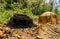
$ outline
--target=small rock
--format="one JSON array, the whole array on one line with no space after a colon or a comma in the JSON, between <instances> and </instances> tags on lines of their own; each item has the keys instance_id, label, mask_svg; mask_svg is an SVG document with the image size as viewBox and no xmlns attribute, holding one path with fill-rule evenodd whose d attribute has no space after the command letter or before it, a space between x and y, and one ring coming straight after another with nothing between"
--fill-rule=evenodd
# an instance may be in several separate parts
<instances>
[{"instance_id":1,"label":"small rock","mask_svg":"<svg viewBox=\"0 0 60 39\"><path fill-rule=\"evenodd\" d=\"M16 37L10 37L7 39L19 39Z\"/></svg>"},{"instance_id":2,"label":"small rock","mask_svg":"<svg viewBox=\"0 0 60 39\"><path fill-rule=\"evenodd\" d=\"M38 39L42 39L39 35L35 38Z\"/></svg>"},{"instance_id":3,"label":"small rock","mask_svg":"<svg viewBox=\"0 0 60 39\"><path fill-rule=\"evenodd\" d=\"M22 35L24 36L21 36L21 39L27 39L26 36Z\"/></svg>"},{"instance_id":4,"label":"small rock","mask_svg":"<svg viewBox=\"0 0 60 39\"><path fill-rule=\"evenodd\" d=\"M4 29L2 30L8 31L11 29L8 27L4 27Z\"/></svg>"},{"instance_id":5,"label":"small rock","mask_svg":"<svg viewBox=\"0 0 60 39\"><path fill-rule=\"evenodd\" d=\"M1 30L0 32L0 36L3 36L3 32Z\"/></svg>"}]
</instances>

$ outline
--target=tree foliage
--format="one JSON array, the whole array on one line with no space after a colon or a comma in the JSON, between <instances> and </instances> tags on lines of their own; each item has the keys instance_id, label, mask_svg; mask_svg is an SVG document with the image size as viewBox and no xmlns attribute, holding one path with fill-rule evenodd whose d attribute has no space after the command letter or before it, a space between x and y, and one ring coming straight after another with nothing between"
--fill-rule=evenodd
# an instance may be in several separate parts
<instances>
[{"instance_id":1,"label":"tree foliage","mask_svg":"<svg viewBox=\"0 0 60 39\"><path fill-rule=\"evenodd\" d=\"M48 3L44 3L44 1L42 0L0 0L0 14L1 16L0 17L3 19L0 19L1 22L5 20L5 19L9 19L12 15L13 17L13 14L19 13L20 14L25 14L33 18L37 18L37 15L39 15L43 13L44 12L53 10L52 9L53 3L50 4L50 7ZM5 14L2 14L3 13ZM7 16L7 14L8 14L8 15Z\"/></svg>"}]
</instances>

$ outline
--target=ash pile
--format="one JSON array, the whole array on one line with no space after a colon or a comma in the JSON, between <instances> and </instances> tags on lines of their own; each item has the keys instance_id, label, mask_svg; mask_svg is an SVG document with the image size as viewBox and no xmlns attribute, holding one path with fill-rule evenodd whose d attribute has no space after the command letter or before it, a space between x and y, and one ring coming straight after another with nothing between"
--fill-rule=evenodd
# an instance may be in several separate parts
<instances>
[{"instance_id":1,"label":"ash pile","mask_svg":"<svg viewBox=\"0 0 60 39\"><path fill-rule=\"evenodd\" d=\"M33 25L33 21L29 16L22 14L17 14L13 15L13 17L11 17L7 24L7 26L11 27L12 28L26 28L34 26Z\"/></svg>"}]
</instances>

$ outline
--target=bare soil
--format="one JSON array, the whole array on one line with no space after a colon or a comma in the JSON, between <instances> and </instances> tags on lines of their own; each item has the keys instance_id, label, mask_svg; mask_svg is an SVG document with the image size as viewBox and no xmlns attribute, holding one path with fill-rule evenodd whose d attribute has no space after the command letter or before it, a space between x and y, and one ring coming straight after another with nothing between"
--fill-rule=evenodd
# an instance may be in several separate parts
<instances>
[{"instance_id":1,"label":"bare soil","mask_svg":"<svg viewBox=\"0 0 60 39\"><path fill-rule=\"evenodd\" d=\"M1 24L0 25L0 39L60 39L60 23L56 25L47 23L48 24L38 24L37 21L35 21L33 22L37 25L36 26L29 28L21 28L17 29L19 28L16 29L5 26L7 25Z\"/></svg>"}]
</instances>

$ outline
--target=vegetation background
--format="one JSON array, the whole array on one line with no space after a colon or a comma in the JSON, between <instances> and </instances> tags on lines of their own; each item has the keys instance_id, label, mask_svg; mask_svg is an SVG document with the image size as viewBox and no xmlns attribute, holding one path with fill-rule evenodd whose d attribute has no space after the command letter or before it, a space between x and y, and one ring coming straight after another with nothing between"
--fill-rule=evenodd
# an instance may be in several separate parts
<instances>
[{"instance_id":1,"label":"vegetation background","mask_svg":"<svg viewBox=\"0 0 60 39\"><path fill-rule=\"evenodd\" d=\"M58 12L59 14L57 7L54 11L53 8L53 1L49 1L49 3L45 3L45 1L43 0L0 0L0 23L2 23L10 19L10 16L11 18L14 14L18 13L21 14L25 14L32 18L33 19L37 19L39 15L43 13L44 12L48 11L55 12L59 17Z\"/></svg>"}]
</instances>

